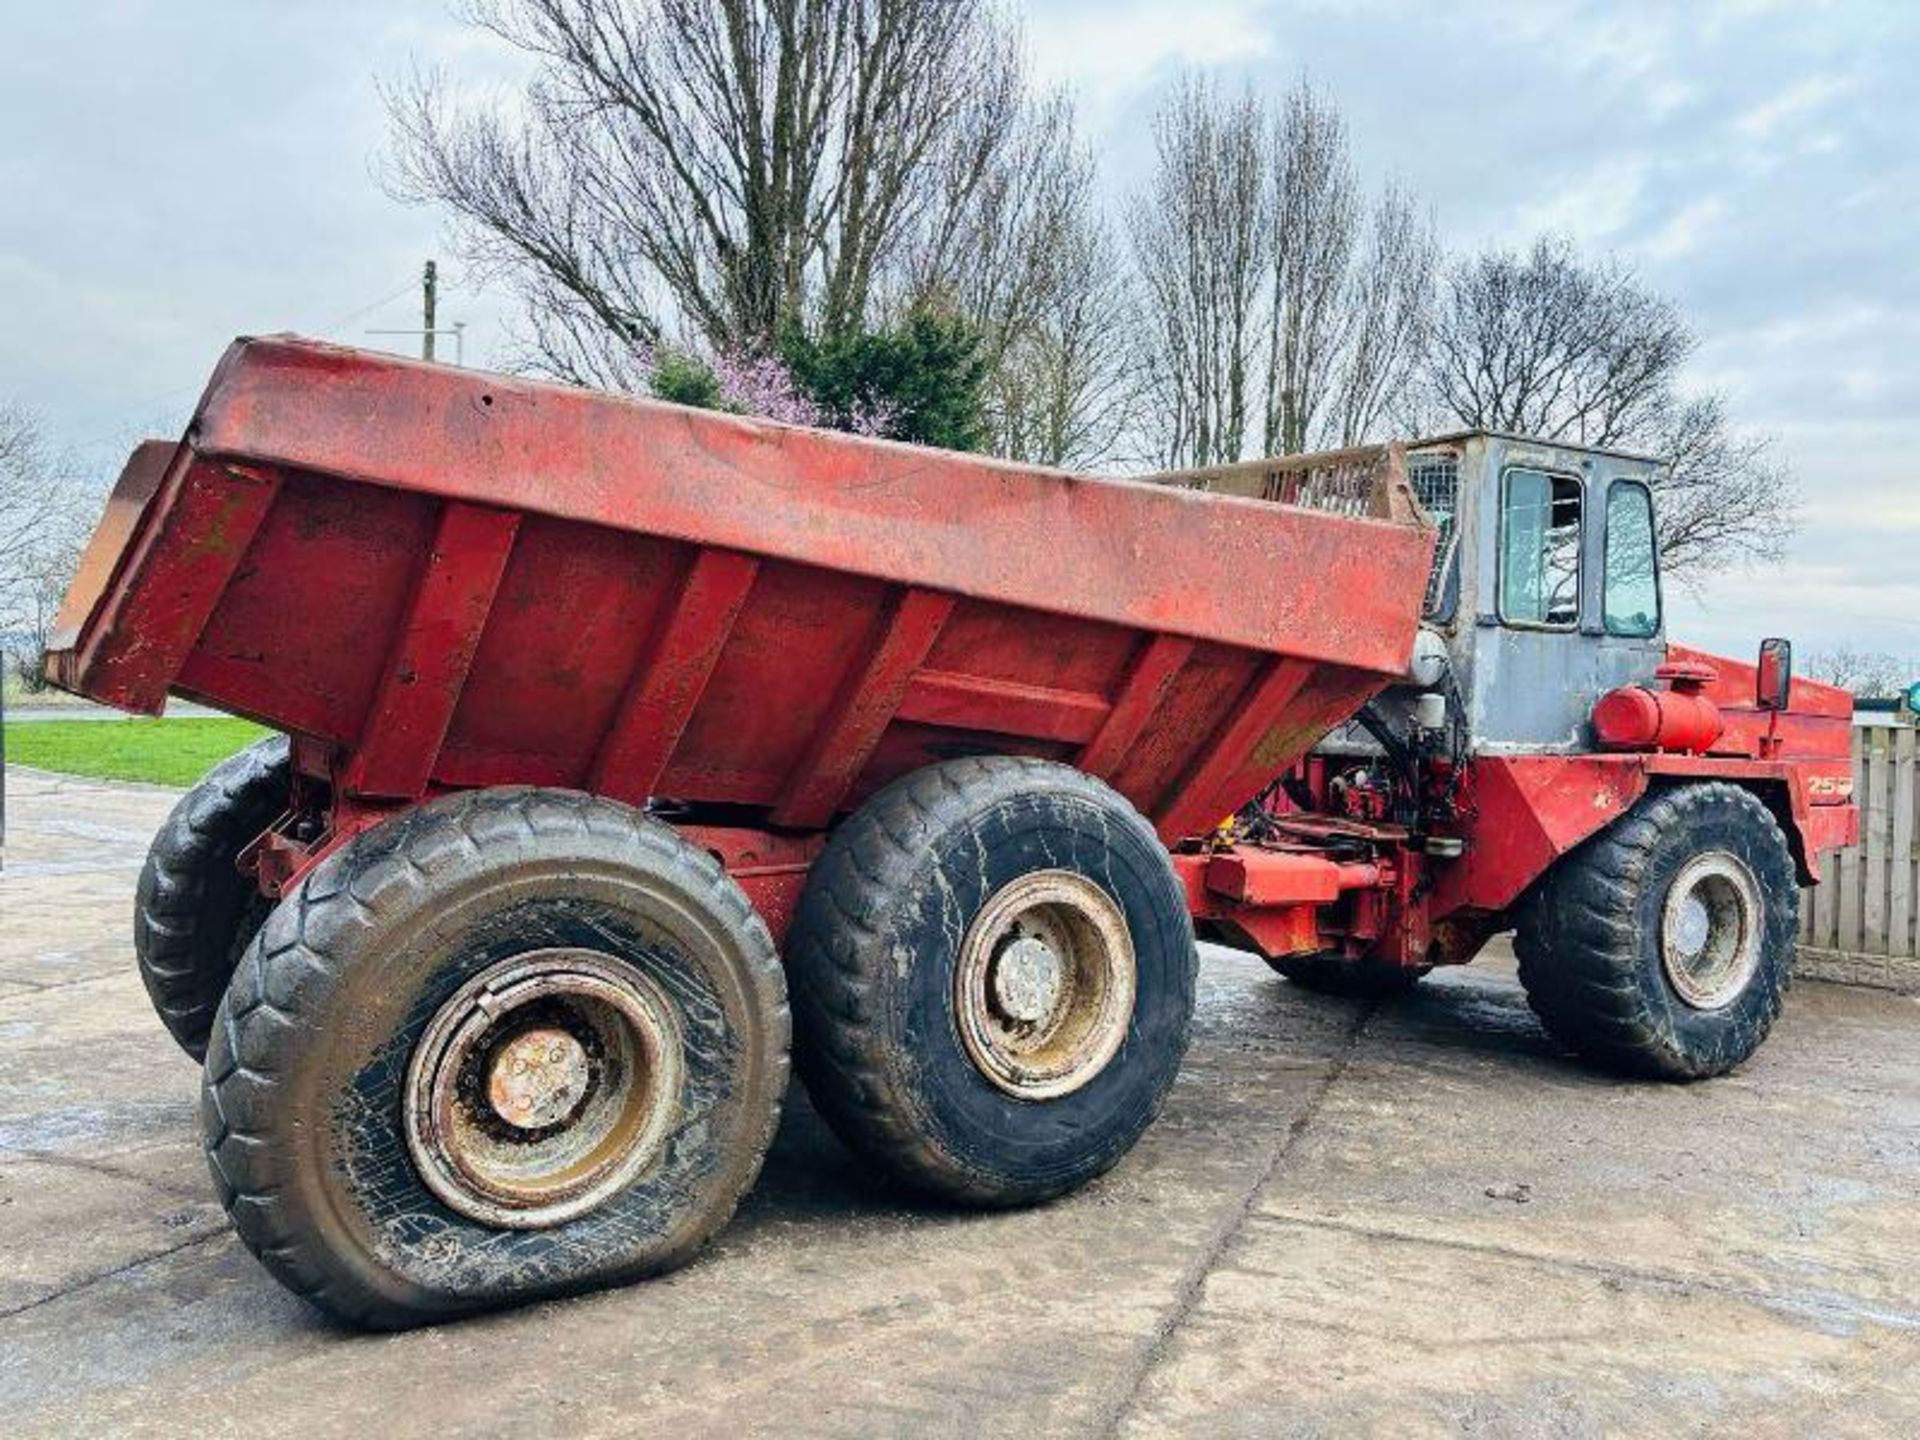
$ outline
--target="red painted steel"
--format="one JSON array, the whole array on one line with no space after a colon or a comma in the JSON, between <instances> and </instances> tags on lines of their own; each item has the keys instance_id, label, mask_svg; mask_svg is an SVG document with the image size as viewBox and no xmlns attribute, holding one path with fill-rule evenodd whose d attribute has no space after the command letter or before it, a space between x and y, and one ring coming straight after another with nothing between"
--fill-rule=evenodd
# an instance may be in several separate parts
<instances>
[{"instance_id":1,"label":"red painted steel","mask_svg":"<svg viewBox=\"0 0 1920 1440\"><path fill-rule=\"evenodd\" d=\"M148 503L167 478L179 447L176 442L150 440L137 445L112 491L107 506L80 558L74 579L56 617L47 645L58 659L66 660L80 641L80 631L93 600L104 593L128 547Z\"/></svg>"},{"instance_id":2,"label":"red painted steel","mask_svg":"<svg viewBox=\"0 0 1920 1440\"><path fill-rule=\"evenodd\" d=\"M1503 911L1557 858L1626 812L1646 789L1649 757L1637 755L1536 755L1478 756L1472 765L1472 818L1465 855L1437 872L1431 910L1438 917L1463 909Z\"/></svg>"},{"instance_id":3,"label":"red painted steel","mask_svg":"<svg viewBox=\"0 0 1920 1440\"><path fill-rule=\"evenodd\" d=\"M93 611L85 628L74 620L73 644L50 649L50 670L55 683L84 690L91 698L139 713L160 713L171 683L230 583L279 490L277 473L241 463L209 464L183 445L176 450L142 514L153 522L131 530L109 581L93 565L75 587L98 579L105 590L102 610ZM143 446L130 462L115 493L123 510L133 494L152 485L152 451Z\"/></svg>"},{"instance_id":4,"label":"red painted steel","mask_svg":"<svg viewBox=\"0 0 1920 1440\"><path fill-rule=\"evenodd\" d=\"M194 420L195 449L394 488L410 494L484 503L977 598L1392 674L1404 664L1412 620L1401 582L1425 573L1432 540L1399 485L1388 518L1335 525L1313 510L1122 482L1095 482L1052 471L427 364L281 337L237 342L219 366Z\"/></svg>"},{"instance_id":5,"label":"red painted steel","mask_svg":"<svg viewBox=\"0 0 1920 1440\"><path fill-rule=\"evenodd\" d=\"M964 729L1008 728L1043 739L1087 743L1097 736L1114 708L1100 692L1064 690L922 669L913 676L897 712L901 719L933 725L953 725Z\"/></svg>"},{"instance_id":6,"label":"red painted steel","mask_svg":"<svg viewBox=\"0 0 1920 1440\"><path fill-rule=\"evenodd\" d=\"M870 760L886 728L897 712L916 674L955 607L951 596L911 588L893 600L877 623L868 656L840 687L833 707L791 777L771 815L775 824L797 828L817 828L825 824L845 801L858 776Z\"/></svg>"},{"instance_id":7,"label":"red painted steel","mask_svg":"<svg viewBox=\"0 0 1920 1440\"><path fill-rule=\"evenodd\" d=\"M333 782L334 825L310 858L356 826L366 806L399 804L442 789L509 783L582 787L634 802L663 795L746 835L816 832L888 779L952 754L1017 753L1081 762L1153 815L1168 840L1211 828L1401 670L1411 646L1433 534L1412 503L1396 448L1370 452L1379 483L1343 512L1071 475L281 339L237 342L222 361L180 446L143 452L113 504L114 532L75 593L73 634L54 671L68 688L151 710L169 690L292 732L302 773ZM791 859L756 877L771 897L796 874ZM281 839L274 865L298 865L297 843Z\"/></svg>"},{"instance_id":8,"label":"red painted steel","mask_svg":"<svg viewBox=\"0 0 1920 1440\"><path fill-rule=\"evenodd\" d=\"M369 715L369 727L341 774L342 787L352 796L402 798L423 794L447 732L517 532L518 515L461 504L445 506Z\"/></svg>"},{"instance_id":9,"label":"red painted steel","mask_svg":"<svg viewBox=\"0 0 1920 1440\"><path fill-rule=\"evenodd\" d=\"M1205 856L1204 885L1209 894L1242 906L1273 907L1296 904L1328 904L1338 899L1342 891L1379 886L1383 873L1379 865L1371 863L1341 864L1322 854L1299 851L1244 849Z\"/></svg>"},{"instance_id":10,"label":"red painted steel","mask_svg":"<svg viewBox=\"0 0 1920 1440\"><path fill-rule=\"evenodd\" d=\"M585 788L635 804L649 799L705 691L759 572L758 561L728 551L702 551L693 556L682 586L597 749Z\"/></svg>"},{"instance_id":11,"label":"red painted steel","mask_svg":"<svg viewBox=\"0 0 1920 1440\"><path fill-rule=\"evenodd\" d=\"M1657 690L1638 684L1611 690L1595 703L1591 716L1596 742L1603 750L1631 751L1653 750L1703 754L1713 746L1725 728L1725 720L1713 702L1697 692L1677 689Z\"/></svg>"},{"instance_id":12,"label":"red painted steel","mask_svg":"<svg viewBox=\"0 0 1920 1440\"><path fill-rule=\"evenodd\" d=\"M1193 642L1183 637L1161 634L1142 647L1100 727L1076 757L1076 764L1088 772L1105 778L1114 772L1129 749L1136 743L1166 697L1176 677L1193 653Z\"/></svg>"},{"instance_id":13,"label":"red painted steel","mask_svg":"<svg viewBox=\"0 0 1920 1440\"><path fill-rule=\"evenodd\" d=\"M784 937L811 866L826 841L823 834L785 835L738 827L683 824L677 827L683 836L713 854L741 886L777 941Z\"/></svg>"},{"instance_id":14,"label":"red painted steel","mask_svg":"<svg viewBox=\"0 0 1920 1440\"><path fill-rule=\"evenodd\" d=\"M1645 750L1586 755L1487 755L1428 768L1457 787L1459 805L1429 838L1381 821L1383 792L1361 784L1357 810L1330 801L1324 760L1304 767L1322 815L1283 810L1261 844L1198 843L1399 673L1410 653L1432 546L1393 447L1227 468L1150 485L1098 480L278 339L238 342L223 360L183 442L138 449L116 490L58 624L51 672L63 686L129 709L156 711L171 691L290 732L302 794L325 795L325 809L263 838L250 853L262 885L277 893L331 848L427 794L510 782L585 788L636 803L669 796L674 823L728 866L778 937L833 819L886 782L947 756L1000 752L1062 759L1106 779L1150 816L1170 846L1195 916L1278 956L1327 948L1417 964L1468 958L1487 928L1553 861L1623 813L1655 782L1722 777L1761 793L1792 833L1804 879L1854 830L1845 693L1799 680L1784 713L1755 705L1753 667L1672 646L1669 692L1647 693L1656 712ZM1695 726L1674 754L1666 706L1685 700L1725 717L1716 737Z\"/></svg>"},{"instance_id":15,"label":"red painted steel","mask_svg":"<svg viewBox=\"0 0 1920 1440\"><path fill-rule=\"evenodd\" d=\"M1669 663L1689 663L1709 667L1715 676L1700 693L1713 702L1725 719L1725 730L1715 744L1713 753L1760 758L1806 760L1827 767L1850 756L1853 703L1850 693L1839 687L1804 679L1793 679L1786 711L1763 710L1756 702L1757 665L1712 654L1674 643L1668 647ZM1840 804L1851 798L1850 767L1845 787L1836 791L1819 787L1815 803Z\"/></svg>"},{"instance_id":16,"label":"red painted steel","mask_svg":"<svg viewBox=\"0 0 1920 1440\"><path fill-rule=\"evenodd\" d=\"M1425 910L1433 918L1498 914L1512 904L1552 863L1625 813L1653 782L1722 781L1751 789L1769 805L1787 832L1802 884L1821 879L1821 854L1855 842L1860 818L1851 801L1851 695L1837 687L1795 679L1786 711L1764 711L1755 704L1756 666L1672 643L1660 675L1692 692L1678 697L1661 691L1660 700L1693 699L1712 706L1721 723L1716 736L1696 753L1676 753L1681 747L1645 753L1483 755L1473 758L1468 776L1468 814L1459 831L1467 846L1460 858L1435 867Z\"/></svg>"}]
</instances>

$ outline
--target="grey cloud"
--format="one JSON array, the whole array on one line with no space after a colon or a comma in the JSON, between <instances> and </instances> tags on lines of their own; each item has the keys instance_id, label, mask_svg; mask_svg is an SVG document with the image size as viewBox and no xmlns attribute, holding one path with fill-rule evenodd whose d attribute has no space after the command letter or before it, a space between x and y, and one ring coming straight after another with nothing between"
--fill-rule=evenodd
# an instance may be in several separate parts
<instances>
[{"instance_id":1,"label":"grey cloud","mask_svg":"<svg viewBox=\"0 0 1920 1440\"><path fill-rule=\"evenodd\" d=\"M1842 5L1526 3L1385 4L1383 0L1031 0L1064 78L1102 87L1096 118L1110 186L1121 196L1149 163L1147 118L1178 57L1199 50L1220 76L1278 90L1303 68L1344 103L1364 170L1399 174L1429 197L1451 243L1522 242L1548 222L1631 259L1686 308L1703 334L1699 379L1728 390L1743 424L1779 435L1803 481L1810 521L1777 572L1723 577L1674 607L1686 634L1732 650L1771 630L1874 649L1913 650L1920 596L1903 584L1920 503L1908 432L1920 408L1920 103L1910 71L1920 48L1920 7L1891 1ZM369 173L383 133L374 79L418 59L484 82L511 73L511 61L452 22L442 0L124 0L115 4L11 6L0 81L0 395L37 406L103 469L134 430L176 428L222 345L237 332L327 327L353 341L369 326L412 323L411 274L440 245L437 220L387 201ZM501 305L454 277L449 313L470 320L474 359L498 354ZM1119 35L1154 52L1147 68L1103 62L1096 49ZM399 290L388 306L346 322L353 311Z\"/></svg>"}]
</instances>

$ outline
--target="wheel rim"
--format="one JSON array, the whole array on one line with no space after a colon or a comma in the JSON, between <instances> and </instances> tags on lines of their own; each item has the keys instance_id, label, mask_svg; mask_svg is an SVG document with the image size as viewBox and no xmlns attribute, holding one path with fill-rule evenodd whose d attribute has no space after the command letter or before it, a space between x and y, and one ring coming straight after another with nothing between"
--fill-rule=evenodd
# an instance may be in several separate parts
<instances>
[{"instance_id":1,"label":"wheel rim","mask_svg":"<svg viewBox=\"0 0 1920 1440\"><path fill-rule=\"evenodd\" d=\"M1686 1005L1699 1010L1721 1010L1741 996L1758 967L1761 947L1759 887L1750 869L1740 858L1723 850L1697 855L1679 871L1669 888L1662 918L1661 946L1664 972L1673 990Z\"/></svg>"},{"instance_id":2,"label":"wheel rim","mask_svg":"<svg viewBox=\"0 0 1920 1440\"><path fill-rule=\"evenodd\" d=\"M654 981L609 956L581 948L529 952L495 963L462 986L433 1016L411 1056L403 1105L408 1146L422 1179L438 1198L466 1217L506 1229L546 1228L579 1217L624 1189L654 1160L678 1110L685 1065L675 1008Z\"/></svg>"},{"instance_id":3,"label":"wheel rim","mask_svg":"<svg viewBox=\"0 0 1920 1440\"><path fill-rule=\"evenodd\" d=\"M997 1087L1021 1099L1038 1100L1069 1094L1091 1081L1112 1059L1125 1039L1135 1002L1135 955L1123 911L1105 890L1074 871L1052 870L1029 873L995 893L974 919L963 941L955 977L956 1012L962 1041L977 1070Z\"/></svg>"}]
</instances>

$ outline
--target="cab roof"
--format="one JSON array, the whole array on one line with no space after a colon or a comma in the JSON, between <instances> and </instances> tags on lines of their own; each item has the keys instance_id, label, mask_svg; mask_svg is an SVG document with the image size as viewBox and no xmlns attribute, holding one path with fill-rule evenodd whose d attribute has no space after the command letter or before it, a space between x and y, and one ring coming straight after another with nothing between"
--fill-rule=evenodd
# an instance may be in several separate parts
<instances>
[{"instance_id":1,"label":"cab roof","mask_svg":"<svg viewBox=\"0 0 1920 1440\"><path fill-rule=\"evenodd\" d=\"M1664 467L1669 463L1666 458L1641 452L1585 444L1574 441L1485 429L1464 429L1406 441L1405 448L1409 452L1438 447L1478 438L1492 439L1547 447L1632 461Z\"/></svg>"}]
</instances>

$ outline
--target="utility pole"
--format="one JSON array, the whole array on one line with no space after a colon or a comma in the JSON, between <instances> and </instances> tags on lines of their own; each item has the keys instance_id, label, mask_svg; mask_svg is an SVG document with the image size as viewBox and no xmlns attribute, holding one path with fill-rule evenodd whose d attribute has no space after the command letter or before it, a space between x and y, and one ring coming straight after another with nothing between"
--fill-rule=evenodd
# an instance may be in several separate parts
<instances>
[{"instance_id":1,"label":"utility pole","mask_svg":"<svg viewBox=\"0 0 1920 1440\"><path fill-rule=\"evenodd\" d=\"M427 361L435 360L437 267L435 260L429 259L425 262L423 277L423 311L422 358Z\"/></svg>"},{"instance_id":2,"label":"utility pole","mask_svg":"<svg viewBox=\"0 0 1920 1440\"><path fill-rule=\"evenodd\" d=\"M419 329L405 328L377 328L366 330L365 334L382 336L419 335L421 342L421 358L429 363L436 360L436 337L450 333L455 339L455 365L464 365L464 333L467 321L455 321L447 330L437 327L437 262L429 258L424 264L422 279L423 326Z\"/></svg>"}]
</instances>

